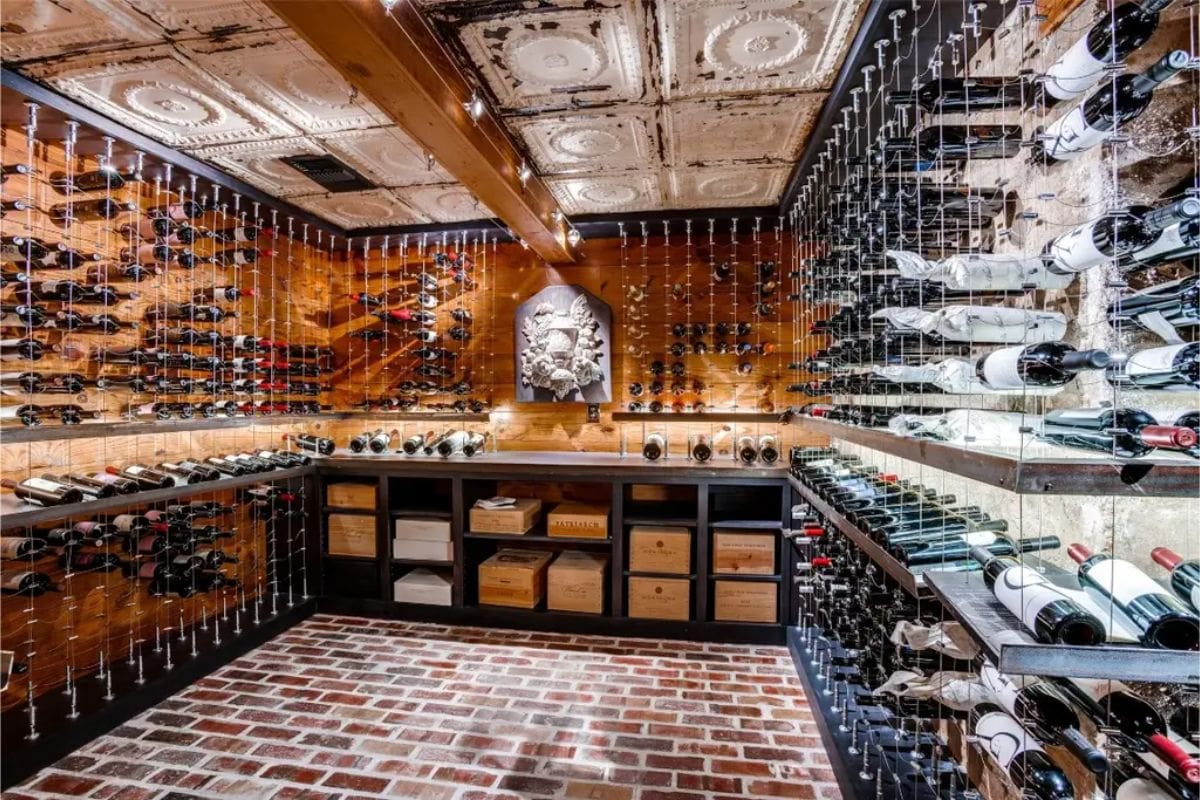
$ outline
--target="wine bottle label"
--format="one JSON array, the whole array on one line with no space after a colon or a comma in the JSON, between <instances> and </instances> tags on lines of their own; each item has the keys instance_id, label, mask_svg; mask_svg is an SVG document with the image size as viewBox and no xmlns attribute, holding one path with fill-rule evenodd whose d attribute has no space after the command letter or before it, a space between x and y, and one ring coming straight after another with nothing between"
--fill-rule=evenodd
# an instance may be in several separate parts
<instances>
[{"instance_id":1,"label":"wine bottle label","mask_svg":"<svg viewBox=\"0 0 1200 800\"><path fill-rule=\"evenodd\" d=\"M24 570L4 570L0 572L0 589L12 591L17 591L21 589L23 584L28 577L36 574L35 572Z\"/></svg>"},{"instance_id":2,"label":"wine bottle label","mask_svg":"<svg viewBox=\"0 0 1200 800\"><path fill-rule=\"evenodd\" d=\"M1109 258L1095 246L1093 235L1095 221L1058 237L1051 242L1049 254L1053 256L1056 270L1066 272L1083 272L1093 267Z\"/></svg>"},{"instance_id":3,"label":"wine bottle label","mask_svg":"<svg viewBox=\"0 0 1200 800\"><path fill-rule=\"evenodd\" d=\"M1086 120L1082 106L1078 106L1070 112L1047 126L1044 133L1049 140L1045 142L1044 147L1046 154L1060 161L1073 160L1089 149L1100 144L1112 135L1112 130L1099 130L1090 126Z\"/></svg>"},{"instance_id":4,"label":"wine bottle label","mask_svg":"<svg viewBox=\"0 0 1200 800\"><path fill-rule=\"evenodd\" d=\"M1013 346L992 351L983 357L982 368L982 378L991 389L1019 389L1026 386L1020 372L1020 359L1025 349L1023 346Z\"/></svg>"},{"instance_id":5,"label":"wine bottle label","mask_svg":"<svg viewBox=\"0 0 1200 800\"><path fill-rule=\"evenodd\" d=\"M1088 36L1084 35L1061 57L1048 69L1044 85L1047 94L1058 100L1068 100L1080 96L1104 77L1104 63L1098 60L1091 54L1088 42Z\"/></svg>"},{"instance_id":6,"label":"wine bottle label","mask_svg":"<svg viewBox=\"0 0 1200 800\"><path fill-rule=\"evenodd\" d=\"M1162 595L1173 598L1171 593L1130 562L1114 558L1106 558L1091 564L1080 571L1082 582L1086 588L1093 588L1120 605L1127 606L1139 597L1147 595Z\"/></svg>"},{"instance_id":7,"label":"wine bottle label","mask_svg":"<svg viewBox=\"0 0 1200 800\"><path fill-rule=\"evenodd\" d=\"M23 486L33 489L56 493L62 490L63 486L58 483L44 479L35 477L31 477L21 482Z\"/></svg>"},{"instance_id":8,"label":"wine bottle label","mask_svg":"<svg viewBox=\"0 0 1200 800\"><path fill-rule=\"evenodd\" d=\"M996 534L988 531L969 531L961 534L961 537L968 545L985 547L996 543L999 538Z\"/></svg>"},{"instance_id":9,"label":"wine bottle label","mask_svg":"<svg viewBox=\"0 0 1200 800\"><path fill-rule=\"evenodd\" d=\"M980 717L975 728L975 735L999 765L1006 770L1015 758L1024 752L1037 752L1043 750L1015 719L1003 712L991 712Z\"/></svg>"},{"instance_id":10,"label":"wine bottle label","mask_svg":"<svg viewBox=\"0 0 1200 800\"><path fill-rule=\"evenodd\" d=\"M1162 230L1156 240L1146 247L1136 251L1131 256L1132 260L1140 262L1152 260L1163 254L1176 253L1186 254L1192 247L1183 240L1181 232L1181 223L1177 223ZM1133 297L1143 294L1139 292L1129 296ZM1160 289L1161 285L1153 288Z\"/></svg>"},{"instance_id":11,"label":"wine bottle label","mask_svg":"<svg viewBox=\"0 0 1200 800\"><path fill-rule=\"evenodd\" d=\"M1135 385L1174 391L1194 391L1195 387L1182 378L1177 372L1174 365L1185 350L1198 350L1197 345L1188 343L1144 349L1134 352L1125 363L1123 372Z\"/></svg>"},{"instance_id":12,"label":"wine bottle label","mask_svg":"<svg viewBox=\"0 0 1200 800\"><path fill-rule=\"evenodd\" d=\"M993 591L998 600L1031 631L1036 631L1038 616L1049 604L1069 598L1062 588L1048 582L1046 578L1033 570L1022 566L1014 566L1007 569L997 577L993 587Z\"/></svg>"},{"instance_id":13,"label":"wine bottle label","mask_svg":"<svg viewBox=\"0 0 1200 800\"><path fill-rule=\"evenodd\" d=\"M138 518L137 515L127 514L122 514L113 518L112 523L117 530L123 532L129 532L135 525Z\"/></svg>"},{"instance_id":14,"label":"wine bottle label","mask_svg":"<svg viewBox=\"0 0 1200 800\"><path fill-rule=\"evenodd\" d=\"M1141 643L1141 630L1119 610L1113 607L1112 603L1105 598L1099 602L1085 591L1066 589L1064 595L1085 611L1093 615L1102 624L1107 641L1115 643Z\"/></svg>"}]
</instances>

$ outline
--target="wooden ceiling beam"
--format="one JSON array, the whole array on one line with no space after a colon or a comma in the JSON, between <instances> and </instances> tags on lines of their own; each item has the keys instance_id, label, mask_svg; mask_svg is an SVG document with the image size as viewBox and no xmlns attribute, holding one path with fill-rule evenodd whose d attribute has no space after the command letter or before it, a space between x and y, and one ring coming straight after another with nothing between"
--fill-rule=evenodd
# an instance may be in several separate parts
<instances>
[{"instance_id":1,"label":"wooden ceiling beam","mask_svg":"<svg viewBox=\"0 0 1200 800\"><path fill-rule=\"evenodd\" d=\"M379 0L266 0L271 9L304 39L364 97L375 105L437 160L438 164L463 184L537 254L549 263L573 263L578 255L566 238L566 225L551 216L559 207L545 183L533 175L523 187L518 176L523 159L501 122L490 109L474 121L463 105L471 98L475 88L422 15L417 2L401 0L389 12Z\"/></svg>"}]
</instances>

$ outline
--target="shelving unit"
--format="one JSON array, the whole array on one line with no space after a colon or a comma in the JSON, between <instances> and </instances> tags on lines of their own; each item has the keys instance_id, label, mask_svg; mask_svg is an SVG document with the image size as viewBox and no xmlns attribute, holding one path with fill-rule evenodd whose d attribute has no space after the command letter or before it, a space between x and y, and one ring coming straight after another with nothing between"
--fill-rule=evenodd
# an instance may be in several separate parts
<instances>
[{"instance_id":1,"label":"shelving unit","mask_svg":"<svg viewBox=\"0 0 1200 800\"><path fill-rule=\"evenodd\" d=\"M1159 456L1142 459L1121 460L1097 458L1025 458L928 440L897 436L886 430L860 427L817 418L802 417L796 423L813 432L849 442L1022 494L1087 495L1194 498L1200 483L1200 462L1183 455L1177 457Z\"/></svg>"},{"instance_id":2,"label":"shelving unit","mask_svg":"<svg viewBox=\"0 0 1200 800\"><path fill-rule=\"evenodd\" d=\"M314 473L315 467L311 465L234 477L223 477L218 480L163 489L158 489L71 504L43 507L18 502L13 495L6 493L0 496L0 530L5 531L28 527L53 520L95 514L140 505L146 505L198 495L310 475Z\"/></svg>"},{"instance_id":3,"label":"shelving unit","mask_svg":"<svg viewBox=\"0 0 1200 800\"><path fill-rule=\"evenodd\" d=\"M994 596L978 573L932 571L925 574L925 584L964 627L1002 672L1015 675L1036 675L1052 677L1082 677L1131 681L1146 681L1194 685L1200 681L1200 655L1192 651L1172 651L1128 645L1074 646L1040 643L1027 633L1019 621Z\"/></svg>"}]
</instances>

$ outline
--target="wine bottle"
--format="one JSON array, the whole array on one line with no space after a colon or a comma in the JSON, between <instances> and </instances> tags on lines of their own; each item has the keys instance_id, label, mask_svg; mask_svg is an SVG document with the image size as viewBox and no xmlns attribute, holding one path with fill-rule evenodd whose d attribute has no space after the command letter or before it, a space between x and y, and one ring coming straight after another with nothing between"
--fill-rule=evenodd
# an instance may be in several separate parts
<instances>
[{"instance_id":1,"label":"wine bottle","mask_svg":"<svg viewBox=\"0 0 1200 800\"><path fill-rule=\"evenodd\" d=\"M1090 645L1103 643L1107 637L1103 622L1043 575L1012 558L995 556L984 550L972 550L970 555L983 566L984 582L1001 603L1041 642L1075 645Z\"/></svg>"},{"instance_id":2,"label":"wine bottle","mask_svg":"<svg viewBox=\"0 0 1200 800\"><path fill-rule=\"evenodd\" d=\"M886 96L886 103L897 106L917 106L929 112L956 113L1001 109L1020 109L1024 103L1024 81L1018 77L944 77L936 81L924 83L909 91L889 91Z\"/></svg>"},{"instance_id":3,"label":"wine bottle","mask_svg":"<svg viewBox=\"0 0 1200 800\"><path fill-rule=\"evenodd\" d=\"M0 536L0 559L27 559L39 556L46 547L46 543L44 539L23 536Z\"/></svg>"},{"instance_id":4,"label":"wine bottle","mask_svg":"<svg viewBox=\"0 0 1200 800\"><path fill-rule=\"evenodd\" d=\"M49 184L53 189L61 194L68 194L74 192L88 192L105 190L112 191L125 187L126 179L115 166L108 164L101 164L97 169L72 175L59 171L51 173L49 177Z\"/></svg>"},{"instance_id":5,"label":"wine bottle","mask_svg":"<svg viewBox=\"0 0 1200 800\"><path fill-rule=\"evenodd\" d=\"M1109 368L1108 379L1111 384L1128 389L1182 392L1194 392L1200 388L1200 343L1193 342L1152 348L1135 351L1124 362Z\"/></svg>"},{"instance_id":6,"label":"wine bottle","mask_svg":"<svg viewBox=\"0 0 1200 800\"><path fill-rule=\"evenodd\" d=\"M1141 74L1122 74L1112 81L1107 81L1085 101L1070 112L1047 126L1034 151L1034 157L1060 161L1074 160L1087 150L1111 138L1119 126L1127 124L1141 115L1149 105L1157 87L1188 66L1190 59L1189 54L1182 50L1173 50Z\"/></svg>"},{"instance_id":7,"label":"wine bottle","mask_svg":"<svg viewBox=\"0 0 1200 800\"><path fill-rule=\"evenodd\" d=\"M1148 413L1133 408L1097 408L1093 409L1060 409L1049 411L1043 417L1041 428L1037 432L1038 438L1058 444L1095 450L1121 458L1137 458L1153 452L1156 448L1186 450L1197 445L1196 433L1185 427L1161 425Z\"/></svg>"},{"instance_id":8,"label":"wine bottle","mask_svg":"<svg viewBox=\"0 0 1200 800\"><path fill-rule=\"evenodd\" d=\"M1102 14L1089 30L1048 69L1042 85L1045 103L1049 105L1079 97L1098 82L1108 76L1106 66L1122 61L1135 50L1145 44L1157 28L1160 12L1170 4L1173 0L1137 0L1120 4L1112 12Z\"/></svg>"},{"instance_id":9,"label":"wine bottle","mask_svg":"<svg viewBox=\"0 0 1200 800\"><path fill-rule=\"evenodd\" d=\"M242 298L254 298L255 290L251 288L247 289L241 289L235 286L214 286L206 289L198 290L193 294L193 303L199 304L211 301L236 301Z\"/></svg>"},{"instance_id":10,"label":"wine bottle","mask_svg":"<svg viewBox=\"0 0 1200 800\"><path fill-rule=\"evenodd\" d=\"M59 563L68 573L93 572L110 572L124 568L124 563L119 556L113 553L99 552L86 552L75 549L71 549L64 552L60 557Z\"/></svg>"},{"instance_id":11,"label":"wine bottle","mask_svg":"<svg viewBox=\"0 0 1200 800\"><path fill-rule=\"evenodd\" d=\"M1008 158L1019 152L1023 134L1020 125L939 125L921 129L913 137L885 139L875 158L876 163L885 168L911 169L919 172L934 169L944 162L971 160Z\"/></svg>"},{"instance_id":12,"label":"wine bottle","mask_svg":"<svg viewBox=\"0 0 1200 800\"><path fill-rule=\"evenodd\" d=\"M427 439L434 436L433 431L426 434L417 434L409 437L404 440L401 445L402 451L407 455L415 455L421 452Z\"/></svg>"},{"instance_id":13,"label":"wine bottle","mask_svg":"<svg viewBox=\"0 0 1200 800\"><path fill-rule=\"evenodd\" d=\"M1099 350L1078 351L1064 342L1043 342L1037 344L1002 348L986 354L976 362L975 373L978 379L992 390L1020 389L1026 386L1051 387L1062 386L1071 381L1077 372L1086 369L1102 369L1108 365L1110 358L1106 352Z\"/></svg>"},{"instance_id":14,"label":"wine bottle","mask_svg":"<svg viewBox=\"0 0 1200 800\"><path fill-rule=\"evenodd\" d=\"M752 464L758 461L760 455L758 446L753 437L749 436L743 436L738 439L737 446L738 459L744 464Z\"/></svg>"},{"instance_id":15,"label":"wine bottle","mask_svg":"<svg viewBox=\"0 0 1200 800\"><path fill-rule=\"evenodd\" d=\"M1177 650L1200 650L1200 619L1189 607L1131 563L1102 553L1094 553L1084 545L1076 543L1068 547L1068 555L1079 564L1078 575L1081 586L1104 601L1112 603L1142 631L1142 642L1148 646Z\"/></svg>"},{"instance_id":16,"label":"wine bottle","mask_svg":"<svg viewBox=\"0 0 1200 800\"><path fill-rule=\"evenodd\" d=\"M759 457L764 464L773 464L777 462L780 455L779 448L775 436L771 435L764 435L759 437L758 442L758 447Z\"/></svg>"},{"instance_id":17,"label":"wine bottle","mask_svg":"<svg viewBox=\"0 0 1200 800\"><path fill-rule=\"evenodd\" d=\"M1151 556L1155 562L1170 571L1170 583L1171 587L1179 597L1190 603L1193 609L1200 611L1200 560L1187 560L1169 548L1160 546L1155 548L1151 551Z\"/></svg>"},{"instance_id":18,"label":"wine bottle","mask_svg":"<svg viewBox=\"0 0 1200 800\"><path fill-rule=\"evenodd\" d=\"M8 570L0 570L0 593L11 595L17 595L38 596L52 589L54 585L50 577L43 573L30 570L10 569Z\"/></svg>"},{"instance_id":19,"label":"wine bottle","mask_svg":"<svg viewBox=\"0 0 1200 800\"><path fill-rule=\"evenodd\" d=\"M454 455L462 451L462 448L467 438L467 433L464 431L453 431L442 437L438 443L436 449L438 454L444 458Z\"/></svg>"},{"instance_id":20,"label":"wine bottle","mask_svg":"<svg viewBox=\"0 0 1200 800\"><path fill-rule=\"evenodd\" d=\"M1126 273L1174 262L1193 257L1200 253L1200 220L1191 219L1172 224L1164 228L1155 240L1143 247L1122 256L1118 262L1118 267ZM1194 288L1197 276L1190 276L1182 282Z\"/></svg>"},{"instance_id":21,"label":"wine bottle","mask_svg":"<svg viewBox=\"0 0 1200 800\"><path fill-rule=\"evenodd\" d=\"M469 432L466 439L462 447L463 454L468 457L472 457L480 453L484 452L487 436L486 432Z\"/></svg>"},{"instance_id":22,"label":"wine bottle","mask_svg":"<svg viewBox=\"0 0 1200 800\"><path fill-rule=\"evenodd\" d=\"M1200 276L1191 275L1184 278L1155 285L1124 296L1109 306L1108 313L1109 322L1116 326L1127 320L1169 342L1176 343L1182 341L1176 328L1200 325ZM1200 245L1200 222L1188 223L1195 226L1197 233L1197 241Z\"/></svg>"},{"instance_id":23,"label":"wine bottle","mask_svg":"<svg viewBox=\"0 0 1200 800\"><path fill-rule=\"evenodd\" d=\"M667 448L666 441L662 434L653 432L646 435L643 441L642 448L643 457L649 460L654 461L664 456Z\"/></svg>"},{"instance_id":24,"label":"wine bottle","mask_svg":"<svg viewBox=\"0 0 1200 800\"><path fill-rule=\"evenodd\" d=\"M69 473L63 475L43 474L43 478L70 486L79 490L85 495L85 499L100 499L115 496L120 492L115 485L83 475Z\"/></svg>"},{"instance_id":25,"label":"wine bottle","mask_svg":"<svg viewBox=\"0 0 1200 800\"><path fill-rule=\"evenodd\" d=\"M1149 210L1140 206L1124 211L1116 211L1084 224L1049 241L1043 249L1043 256L1047 262L1047 269L1052 272L1065 275L1085 271L1109 260L1120 259L1153 243L1157 237L1157 231L1150 230L1142 221L1142 216Z\"/></svg>"},{"instance_id":26,"label":"wine bottle","mask_svg":"<svg viewBox=\"0 0 1200 800\"><path fill-rule=\"evenodd\" d=\"M201 204L193 200L187 200L176 203L170 203L146 210L147 217L163 217L173 222L180 223L203 216L205 209Z\"/></svg>"},{"instance_id":27,"label":"wine bottle","mask_svg":"<svg viewBox=\"0 0 1200 800\"><path fill-rule=\"evenodd\" d=\"M150 468L141 464L133 464L124 467L108 466L105 470L110 474L136 481L142 487L148 489L170 488L176 485L175 479L171 476Z\"/></svg>"},{"instance_id":28,"label":"wine bottle","mask_svg":"<svg viewBox=\"0 0 1200 800\"><path fill-rule=\"evenodd\" d=\"M1108 757L1081 733L1079 717L1069 698L1053 684L1037 677L1004 675L989 663L984 663L979 670L980 682L991 690L1002 709L1014 718L1020 720L1042 739L1060 744L1094 774L1105 773L1109 766Z\"/></svg>"},{"instance_id":29,"label":"wine bottle","mask_svg":"<svg viewBox=\"0 0 1200 800\"><path fill-rule=\"evenodd\" d=\"M282 437L284 441L293 441L299 448L327 456L332 454L336 447L335 443L332 439L320 437L310 434L286 434Z\"/></svg>"},{"instance_id":30,"label":"wine bottle","mask_svg":"<svg viewBox=\"0 0 1200 800\"><path fill-rule=\"evenodd\" d=\"M1074 800L1074 790L1068 778L1049 758L1037 740L1014 719L1004 712L997 711L982 715L976 722L974 733L986 751L1008 775L1016 787L1025 795L1043 800Z\"/></svg>"},{"instance_id":31,"label":"wine bottle","mask_svg":"<svg viewBox=\"0 0 1200 800\"><path fill-rule=\"evenodd\" d=\"M0 361L10 361L23 360L34 361L41 360L47 352L54 350L42 342L31 338L9 338L0 340Z\"/></svg>"},{"instance_id":32,"label":"wine bottle","mask_svg":"<svg viewBox=\"0 0 1200 800\"><path fill-rule=\"evenodd\" d=\"M0 480L0 485L11 490L19 498L28 502L43 506L65 505L82 502L84 498L82 492L78 489L59 482L37 477L30 477L20 481L5 478Z\"/></svg>"},{"instance_id":33,"label":"wine bottle","mask_svg":"<svg viewBox=\"0 0 1200 800\"><path fill-rule=\"evenodd\" d=\"M123 203L111 198L103 198L92 200L80 201L52 206L47 212L50 217L57 222L78 221L99 222L113 219L123 213L129 213L136 210L136 206L131 203Z\"/></svg>"},{"instance_id":34,"label":"wine bottle","mask_svg":"<svg viewBox=\"0 0 1200 800\"><path fill-rule=\"evenodd\" d=\"M1193 784L1200 783L1200 760L1186 751L1170 738L1165 720L1155 708L1119 681L1073 678L1062 681L1062 686L1081 707L1100 724L1107 728L1109 737L1121 745L1139 752L1150 751L1187 782Z\"/></svg>"}]
</instances>

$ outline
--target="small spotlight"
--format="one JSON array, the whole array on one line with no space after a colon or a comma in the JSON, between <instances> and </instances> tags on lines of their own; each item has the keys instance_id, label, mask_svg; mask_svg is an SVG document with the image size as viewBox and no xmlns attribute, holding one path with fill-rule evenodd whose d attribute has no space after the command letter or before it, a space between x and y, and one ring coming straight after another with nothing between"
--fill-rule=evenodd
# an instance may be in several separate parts
<instances>
[{"instance_id":1,"label":"small spotlight","mask_svg":"<svg viewBox=\"0 0 1200 800\"><path fill-rule=\"evenodd\" d=\"M478 121L484 113L485 109L484 103L477 93L473 93L471 99L463 104L464 108L473 120Z\"/></svg>"},{"instance_id":2,"label":"small spotlight","mask_svg":"<svg viewBox=\"0 0 1200 800\"><path fill-rule=\"evenodd\" d=\"M555 209L550 215L553 222L557 223L561 223L564 219L564 214L561 210Z\"/></svg>"},{"instance_id":3,"label":"small spotlight","mask_svg":"<svg viewBox=\"0 0 1200 800\"><path fill-rule=\"evenodd\" d=\"M529 245L527 241L523 238L522 237L519 241L522 248L527 250L528 248L529 250Z\"/></svg>"},{"instance_id":4,"label":"small spotlight","mask_svg":"<svg viewBox=\"0 0 1200 800\"><path fill-rule=\"evenodd\" d=\"M568 232L566 237L568 242L571 246L576 246L582 239L581 235L577 229L571 228Z\"/></svg>"},{"instance_id":5,"label":"small spotlight","mask_svg":"<svg viewBox=\"0 0 1200 800\"><path fill-rule=\"evenodd\" d=\"M394 7L399 4L399 0L380 0L386 12L391 12Z\"/></svg>"},{"instance_id":6,"label":"small spotlight","mask_svg":"<svg viewBox=\"0 0 1200 800\"><path fill-rule=\"evenodd\" d=\"M518 170L517 176L522 186L525 186L533 174L532 170L526 162L522 161Z\"/></svg>"}]
</instances>

